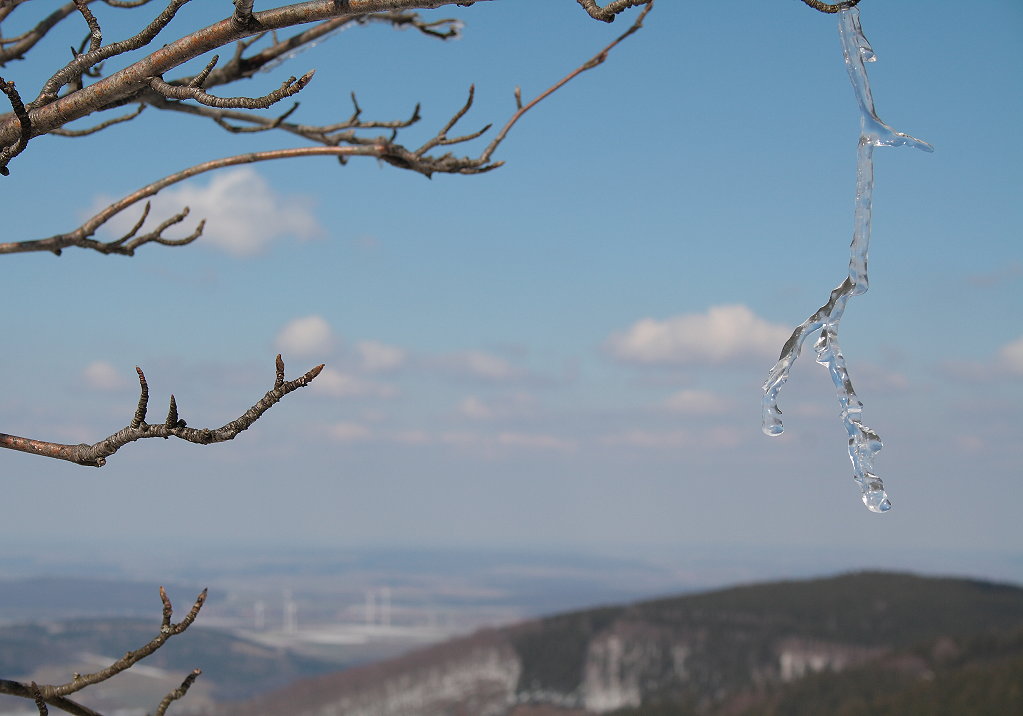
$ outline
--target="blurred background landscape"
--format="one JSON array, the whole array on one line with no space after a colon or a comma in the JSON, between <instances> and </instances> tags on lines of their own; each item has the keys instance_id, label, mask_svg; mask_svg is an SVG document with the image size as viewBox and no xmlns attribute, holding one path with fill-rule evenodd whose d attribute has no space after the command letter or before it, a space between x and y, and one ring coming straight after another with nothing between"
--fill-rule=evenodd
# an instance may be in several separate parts
<instances>
[{"instance_id":1,"label":"blurred background landscape","mask_svg":"<svg viewBox=\"0 0 1023 716\"><path fill-rule=\"evenodd\" d=\"M390 678L462 683L482 711L494 698L528 716L643 707L660 713L797 713L786 684L821 693L895 695L854 707L908 715L906 704L961 706L940 684L1005 700L1002 675L1020 675L1016 585L1023 584L1023 521L1019 520L1023 406L1023 92L1023 6L1016 0L970 3L863 0L860 16L879 60L869 68L882 119L935 145L935 153L877 150L870 293L852 300L842 326L843 347L869 423L886 441L877 463L895 506L886 516L866 512L853 482L832 384L806 354L780 398L788 432L773 440L760 433L760 386L792 328L820 306L847 271L858 119L833 20L794 0L699 3L659 0L644 29L524 118L497 154L507 165L482 177L421 177L370 162L280 162L207 175L163 195L153 209L163 217L187 204L208 222L204 239L178 250L151 245L134 257L17 255L0 258L0 297L19 312L4 325L0 431L47 440L92 443L126 425L138 399L135 365L145 369L157 413L172 392L190 426L218 426L238 416L273 384L273 355L283 353L290 378L326 362L316 382L288 397L235 441L207 448L154 439L127 446L98 471L6 450L0 456L0 677L63 681L145 642L159 625L158 585L165 585L180 617L204 586L211 596L196 625L154 657L93 692L99 708L130 716L153 708L196 665L205 673L172 712L207 709L342 668L355 675L307 692L375 715ZM515 86L532 98L624 31L631 15L609 26L589 20L573 0L503 0L427 12L464 21L463 37L447 43L378 26L351 28L232 91L259 94L316 67L293 120L314 123L349 117L354 91L367 118L404 119L422 101L423 121L403 135L410 146L431 136L477 87L465 132L510 116ZM69 231L106 202L198 161L300 141L226 133L218 127L151 112L88 139L38 138L3 181L6 241ZM539 617L782 580L834 579L667 608L637 606L544 622ZM3 69L27 94L85 30L61 26L34 57ZM229 3L190 2L166 32L219 20ZM138 31L137 14L93 3L110 40ZM570 645L557 674L535 658ZM698 646L721 634L735 662ZM417 655L450 671L425 676ZM5 699L0 714L35 713ZM827 612L801 625L809 603ZM930 624L913 623L914 603Z\"/></svg>"}]
</instances>

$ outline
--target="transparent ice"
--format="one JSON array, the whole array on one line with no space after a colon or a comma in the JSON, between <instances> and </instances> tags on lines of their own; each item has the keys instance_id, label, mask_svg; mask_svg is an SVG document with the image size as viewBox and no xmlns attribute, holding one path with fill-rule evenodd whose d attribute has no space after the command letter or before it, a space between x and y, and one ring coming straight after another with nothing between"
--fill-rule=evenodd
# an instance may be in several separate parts
<instances>
[{"instance_id":1,"label":"transparent ice","mask_svg":"<svg viewBox=\"0 0 1023 716\"><path fill-rule=\"evenodd\" d=\"M827 303L796 328L782 349L781 355L763 386L763 430L768 436L780 435L783 431L778 395L806 339L815 332L820 332L814 346L818 363L827 368L834 383L841 408L840 415L848 434L848 452L865 507L875 512L886 512L892 507L881 479L874 471L874 458L883 446L878 434L862 422L863 405L854 391L838 340L838 329L849 298L866 292L868 288L867 262L871 223L871 204L873 184L873 148L883 146L912 146L928 152L934 151L929 144L892 128L880 119L875 110L865 63L875 61L876 57L862 31L857 7L839 13L839 30L846 66L861 113L861 130L857 152L857 168L854 224L848 275L831 293Z\"/></svg>"}]
</instances>

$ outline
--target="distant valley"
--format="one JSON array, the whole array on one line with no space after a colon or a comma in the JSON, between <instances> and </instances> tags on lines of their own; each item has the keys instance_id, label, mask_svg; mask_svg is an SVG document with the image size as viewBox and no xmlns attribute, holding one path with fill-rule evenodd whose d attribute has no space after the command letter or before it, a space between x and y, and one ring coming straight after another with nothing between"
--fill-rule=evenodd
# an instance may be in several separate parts
<instances>
[{"instance_id":1,"label":"distant valley","mask_svg":"<svg viewBox=\"0 0 1023 716\"><path fill-rule=\"evenodd\" d=\"M377 603L364 624L298 633L193 627L148 659L100 688L84 691L82 701L106 713L144 713L196 666L205 673L175 712L225 716L583 716L612 713L618 716L915 716L1023 713L1023 587L976 580L926 577L902 573L860 572L819 579L768 582L622 605L585 609L488 629L416 649L416 628L390 623L389 605ZM124 589L113 609L149 609L148 619L52 618L0 627L0 677L60 682L76 671L94 670L151 638L160 621L150 589ZM0 714L14 713L25 704L8 697L0 700ZM177 588L181 613L188 605ZM54 589L68 584L44 582Z\"/></svg>"}]
</instances>

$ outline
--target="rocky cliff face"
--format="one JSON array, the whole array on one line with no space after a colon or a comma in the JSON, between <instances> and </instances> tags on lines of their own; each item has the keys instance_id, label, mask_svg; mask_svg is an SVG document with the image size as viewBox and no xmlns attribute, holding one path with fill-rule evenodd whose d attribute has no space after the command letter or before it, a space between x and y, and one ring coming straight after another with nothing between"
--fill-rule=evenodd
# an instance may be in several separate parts
<instances>
[{"instance_id":1,"label":"rocky cliff face","mask_svg":"<svg viewBox=\"0 0 1023 716\"><path fill-rule=\"evenodd\" d=\"M496 647L480 647L470 650L459 658L399 674L352 694L345 695L323 706L318 712L324 716L401 716L412 713L433 714L477 714L481 716L504 716L515 703L515 688L522 668L511 649Z\"/></svg>"},{"instance_id":2,"label":"rocky cliff face","mask_svg":"<svg viewBox=\"0 0 1023 716\"><path fill-rule=\"evenodd\" d=\"M355 669L336 675L309 680L258 704L247 705L244 711L250 714L289 714L317 716L518 716L525 713L602 714L640 705L652 694L688 691L713 699L715 689L724 694L726 681L717 666L698 661L707 657L705 648L661 627L623 620L588 638L576 683L558 685L522 679L529 667L528 654L524 657L515 647L517 632L489 632L412 654L384 665ZM837 671L876 656L881 650L820 641L780 639L765 662L750 657L748 670L736 680L748 684L793 680L821 670Z\"/></svg>"}]
</instances>

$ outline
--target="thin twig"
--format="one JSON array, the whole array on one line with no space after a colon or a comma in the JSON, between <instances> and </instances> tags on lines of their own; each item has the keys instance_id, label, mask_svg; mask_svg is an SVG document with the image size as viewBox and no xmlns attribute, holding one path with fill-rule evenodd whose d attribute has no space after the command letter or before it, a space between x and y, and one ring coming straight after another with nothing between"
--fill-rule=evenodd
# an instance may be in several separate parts
<instances>
[{"instance_id":1,"label":"thin twig","mask_svg":"<svg viewBox=\"0 0 1023 716\"><path fill-rule=\"evenodd\" d=\"M613 0L604 7L600 7L595 0L576 0L592 18L609 23L614 21L615 17L619 14L630 8L646 4L651 0Z\"/></svg>"},{"instance_id":2,"label":"thin twig","mask_svg":"<svg viewBox=\"0 0 1023 716\"><path fill-rule=\"evenodd\" d=\"M50 131L49 134L66 137L78 137L87 136L93 134L116 124L129 121L139 116L147 105L140 103L134 111L128 114L116 117L99 123L91 127L79 130L75 129L58 128Z\"/></svg>"},{"instance_id":3,"label":"thin twig","mask_svg":"<svg viewBox=\"0 0 1023 716\"><path fill-rule=\"evenodd\" d=\"M292 96L302 90L312 78L314 71L310 71L300 78L291 77L283 83L280 88L262 97L253 98L245 97L221 98L209 94L197 86L176 86L155 77L149 80L149 85L154 91L167 98L178 100L192 99L204 105L217 108L264 109L283 99Z\"/></svg>"},{"instance_id":4,"label":"thin twig","mask_svg":"<svg viewBox=\"0 0 1023 716\"><path fill-rule=\"evenodd\" d=\"M602 64L607 58L611 50L627 38L641 29L646 16L653 8L653 0L644 0L645 7L630 27L588 61L584 63L523 106L520 91L517 87L515 95L517 110L502 128L480 156L484 161L488 161L494 152L518 120L533 107L544 99L552 94L580 74ZM583 4L583 0L578 0Z\"/></svg>"},{"instance_id":5,"label":"thin twig","mask_svg":"<svg viewBox=\"0 0 1023 716\"><path fill-rule=\"evenodd\" d=\"M858 4L861 0L846 0L831 4L825 3L820 0L801 0L807 5L823 13L834 14L852 8Z\"/></svg>"},{"instance_id":6,"label":"thin twig","mask_svg":"<svg viewBox=\"0 0 1023 716\"><path fill-rule=\"evenodd\" d=\"M171 703L184 697L194 682L202 673L201 669L196 668L185 678L179 687L166 695L160 703L155 713L156 716L164 716Z\"/></svg>"},{"instance_id":7,"label":"thin twig","mask_svg":"<svg viewBox=\"0 0 1023 716\"><path fill-rule=\"evenodd\" d=\"M95 52L102 44L102 31L98 21L87 5L86 0L73 0L76 7L86 21L90 31L89 42L90 40L90 52Z\"/></svg>"},{"instance_id":8,"label":"thin twig","mask_svg":"<svg viewBox=\"0 0 1023 716\"><path fill-rule=\"evenodd\" d=\"M0 153L0 175L5 176L9 175L8 163L25 149L32 135L32 125L30 117L16 88L14 82L9 82L0 76L0 90L7 96L12 108L20 123L21 132L17 141L13 146L5 147Z\"/></svg>"},{"instance_id":9,"label":"thin twig","mask_svg":"<svg viewBox=\"0 0 1023 716\"><path fill-rule=\"evenodd\" d=\"M65 697L54 697L43 700L48 704L74 716L102 716L102 714ZM34 701L35 695L29 685L15 681L0 679L0 694L18 697Z\"/></svg>"},{"instance_id":10,"label":"thin twig","mask_svg":"<svg viewBox=\"0 0 1023 716\"><path fill-rule=\"evenodd\" d=\"M48 716L48 709L39 688L38 684L33 680L30 684L30 688L32 692L34 701L40 716Z\"/></svg>"},{"instance_id":11,"label":"thin twig","mask_svg":"<svg viewBox=\"0 0 1023 716\"><path fill-rule=\"evenodd\" d=\"M235 11L233 15L233 20L235 24L241 28L249 28L251 24L255 22L253 15L253 8L254 0L233 0L235 7Z\"/></svg>"}]
</instances>

